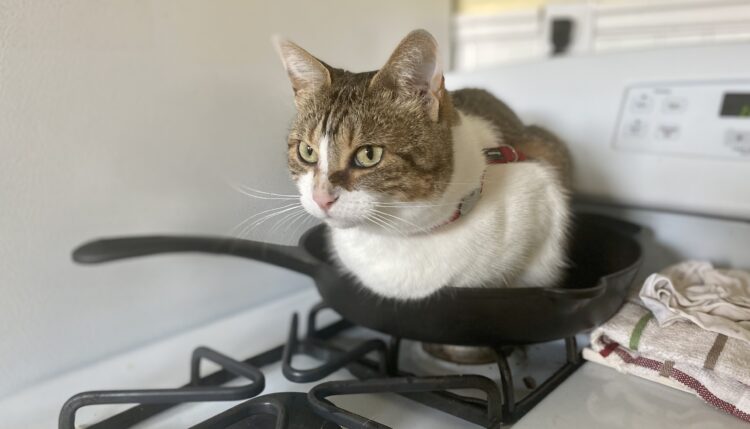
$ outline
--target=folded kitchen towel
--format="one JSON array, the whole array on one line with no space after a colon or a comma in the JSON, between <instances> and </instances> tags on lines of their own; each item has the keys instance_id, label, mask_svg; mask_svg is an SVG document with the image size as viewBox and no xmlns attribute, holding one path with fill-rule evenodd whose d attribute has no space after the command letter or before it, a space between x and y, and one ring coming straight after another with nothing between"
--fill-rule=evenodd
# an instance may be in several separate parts
<instances>
[{"instance_id":1,"label":"folded kitchen towel","mask_svg":"<svg viewBox=\"0 0 750 429\"><path fill-rule=\"evenodd\" d=\"M663 384L691 392L708 403L750 423L750 344L724 335L704 330L691 322L679 321L664 327L660 327L649 310L633 303L626 303L614 317L591 333L591 350L585 351L584 356L590 360L610 366L622 372L637 375L650 379L665 378ZM594 352L597 358L591 358Z\"/></svg>"},{"instance_id":2,"label":"folded kitchen towel","mask_svg":"<svg viewBox=\"0 0 750 429\"><path fill-rule=\"evenodd\" d=\"M707 330L723 334L750 343L750 271L716 269L707 261L688 261L668 267L660 273L653 274L647 278L640 292L641 301L654 315L661 326L667 326L679 320L688 320Z\"/></svg>"}]
</instances>

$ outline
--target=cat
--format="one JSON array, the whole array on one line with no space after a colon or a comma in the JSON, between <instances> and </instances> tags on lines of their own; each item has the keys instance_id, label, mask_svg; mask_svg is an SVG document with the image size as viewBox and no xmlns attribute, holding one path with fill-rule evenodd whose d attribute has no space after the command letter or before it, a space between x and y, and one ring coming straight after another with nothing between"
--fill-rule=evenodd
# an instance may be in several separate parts
<instances>
[{"instance_id":1,"label":"cat","mask_svg":"<svg viewBox=\"0 0 750 429\"><path fill-rule=\"evenodd\" d=\"M566 267L565 248L570 215L568 192L570 158L563 142L541 127L525 127L509 107L486 91L473 88L451 92L446 91L436 39L425 30L414 30L401 41L384 66L378 71L353 73L327 65L290 41L277 38L275 43L293 88L296 111L288 137L288 166L306 212L328 224L334 254L345 270L355 275L365 287L381 296L403 300L425 298L444 287L510 287L555 286ZM504 154L506 164L488 164L484 149L502 147L493 153L496 157Z\"/></svg>"}]
</instances>

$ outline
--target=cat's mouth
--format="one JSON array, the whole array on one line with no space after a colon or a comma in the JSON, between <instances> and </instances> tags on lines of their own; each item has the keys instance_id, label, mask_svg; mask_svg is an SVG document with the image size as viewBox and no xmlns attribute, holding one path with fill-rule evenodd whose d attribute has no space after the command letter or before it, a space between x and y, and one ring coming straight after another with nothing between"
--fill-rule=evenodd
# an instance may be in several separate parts
<instances>
[{"instance_id":1,"label":"cat's mouth","mask_svg":"<svg viewBox=\"0 0 750 429\"><path fill-rule=\"evenodd\" d=\"M356 215L359 213L351 213L351 210L348 210L346 206L340 207L336 207L326 210L311 204L303 204L307 212L313 217L324 222L330 226L336 228L351 228L363 224L364 220L359 216Z\"/></svg>"}]
</instances>

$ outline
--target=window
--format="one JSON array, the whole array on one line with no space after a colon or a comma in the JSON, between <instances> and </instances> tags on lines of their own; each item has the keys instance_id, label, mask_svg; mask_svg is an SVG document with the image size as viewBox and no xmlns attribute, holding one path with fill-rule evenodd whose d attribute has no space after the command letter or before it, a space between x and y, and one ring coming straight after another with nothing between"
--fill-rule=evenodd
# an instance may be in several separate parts
<instances>
[{"instance_id":1,"label":"window","mask_svg":"<svg viewBox=\"0 0 750 429\"><path fill-rule=\"evenodd\" d=\"M456 0L454 23L454 67L458 70L473 70L499 64L545 58L553 54L553 34L561 55L573 55L594 54L625 50L648 49L671 46L720 43L739 41L750 41L750 2L745 0L482 0Z\"/></svg>"}]
</instances>

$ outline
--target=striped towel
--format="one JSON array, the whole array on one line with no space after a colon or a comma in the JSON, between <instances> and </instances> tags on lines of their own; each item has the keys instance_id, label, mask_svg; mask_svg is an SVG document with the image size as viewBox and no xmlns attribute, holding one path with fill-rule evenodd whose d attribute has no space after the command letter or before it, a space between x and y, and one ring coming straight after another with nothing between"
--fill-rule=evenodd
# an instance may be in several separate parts
<instances>
[{"instance_id":1,"label":"striped towel","mask_svg":"<svg viewBox=\"0 0 750 429\"><path fill-rule=\"evenodd\" d=\"M584 358L612 367L621 372L636 375L692 393L714 406L745 421L750 422L750 344L739 340L705 330L690 322L680 321L669 326L659 327L651 312L637 304L627 303L614 317L592 332L590 349L584 350Z\"/></svg>"}]
</instances>

